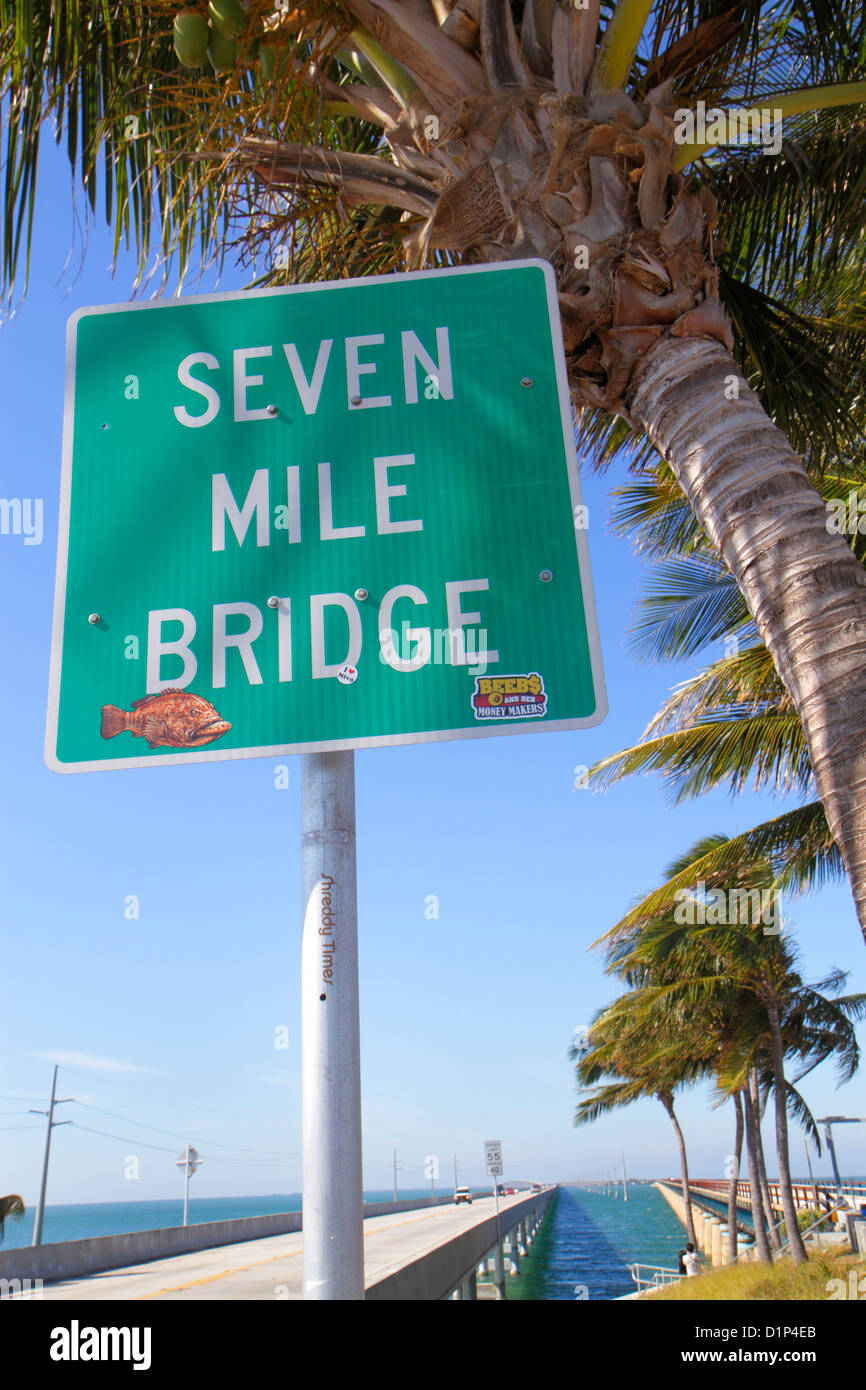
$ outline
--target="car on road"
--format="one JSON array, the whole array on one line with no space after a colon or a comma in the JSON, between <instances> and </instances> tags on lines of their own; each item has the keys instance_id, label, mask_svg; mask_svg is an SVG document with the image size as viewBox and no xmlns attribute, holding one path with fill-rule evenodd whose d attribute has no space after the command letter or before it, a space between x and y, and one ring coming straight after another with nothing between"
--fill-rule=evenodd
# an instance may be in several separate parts
<instances>
[{"instance_id":1,"label":"car on road","mask_svg":"<svg viewBox=\"0 0 866 1390\"><path fill-rule=\"evenodd\" d=\"M469 1187L457 1187L454 1193L454 1203L459 1204L463 1202L470 1204L472 1203L472 1196Z\"/></svg>"}]
</instances>

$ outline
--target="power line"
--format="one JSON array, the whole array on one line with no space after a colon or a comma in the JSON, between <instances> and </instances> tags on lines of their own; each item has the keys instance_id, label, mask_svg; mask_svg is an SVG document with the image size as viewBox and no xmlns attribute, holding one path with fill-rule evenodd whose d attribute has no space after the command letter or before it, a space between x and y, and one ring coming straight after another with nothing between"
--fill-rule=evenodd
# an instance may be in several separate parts
<instances>
[{"instance_id":1,"label":"power line","mask_svg":"<svg viewBox=\"0 0 866 1390\"><path fill-rule=\"evenodd\" d=\"M175 1153L174 1148L167 1148L164 1146L156 1146L137 1139L131 1139L127 1137L115 1135L86 1126L81 1125L76 1121L71 1122L74 1127L85 1132L91 1133L117 1140L121 1142L135 1144L139 1147L144 1147L155 1150L170 1153Z\"/></svg>"},{"instance_id":2,"label":"power line","mask_svg":"<svg viewBox=\"0 0 866 1390\"><path fill-rule=\"evenodd\" d=\"M94 1112L116 1118L134 1125L165 1134L172 1134L182 1138L186 1137L185 1133L154 1126L136 1120L131 1117L108 1111L84 1102L77 1103ZM288 1151L267 1151L220 1143L211 1140L207 1140L209 1147L218 1147L226 1149L233 1149L243 1153L248 1153L274 1157L289 1157Z\"/></svg>"},{"instance_id":3,"label":"power line","mask_svg":"<svg viewBox=\"0 0 866 1390\"><path fill-rule=\"evenodd\" d=\"M186 1108L192 1108L206 1111L213 1120L214 1112L212 1108L197 1102L187 1100L179 1101L177 1097L151 1091L147 1089L109 1080L103 1075L98 1076L98 1086L107 1086L130 1093L149 1096L166 1101L175 1106L181 1104ZM0 1053L12 1057L29 1062L35 1062L41 1065L52 1065L42 1059L22 1054L0 1047ZM258 1117L230 1117L221 1113L216 1123L222 1123L227 1119L232 1120L236 1123L259 1123ZM0 1099L13 1100L44 1100L44 1095L34 1096L0 1096ZM75 1063L62 1063L65 1070L91 1071L94 1069ZM164 1130L159 1132L180 1134L179 1131ZM270 1151L246 1150L250 1152L273 1152ZM215 1145L219 1147L233 1147L235 1146ZM114 1112L100 1112L110 1114Z\"/></svg>"},{"instance_id":4,"label":"power line","mask_svg":"<svg viewBox=\"0 0 866 1390\"><path fill-rule=\"evenodd\" d=\"M121 1083L107 1081L100 1076L99 1085L107 1085L114 1088L140 1095L145 1095L166 1101L174 1105L182 1104L186 1108L193 1108L206 1111L209 1115L213 1116L213 1109L200 1103L185 1100L179 1101L177 1097L154 1092L142 1088L125 1085ZM248 1117L241 1117L240 1121L235 1116L227 1118L234 1118L236 1122L255 1122ZM221 1120L228 1117L221 1116Z\"/></svg>"},{"instance_id":5,"label":"power line","mask_svg":"<svg viewBox=\"0 0 866 1390\"><path fill-rule=\"evenodd\" d=\"M69 1123L77 1129L121 1142L158 1151L169 1153L174 1153L175 1149L146 1143L136 1137L120 1136L103 1131L73 1121ZM296 1165L299 1161L298 1156L288 1157L281 1162L274 1163L258 1160L214 1157L209 1159L209 1163L222 1163L232 1165L266 1167L270 1168Z\"/></svg>"}]
</instances>

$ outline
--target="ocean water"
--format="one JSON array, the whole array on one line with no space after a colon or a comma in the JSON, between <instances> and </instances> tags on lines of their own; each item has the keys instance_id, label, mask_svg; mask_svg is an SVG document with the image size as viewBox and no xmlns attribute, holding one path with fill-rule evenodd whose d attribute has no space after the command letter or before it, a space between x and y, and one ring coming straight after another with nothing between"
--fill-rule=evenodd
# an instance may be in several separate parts
<instances>
[{"instance_id":1,"label":"ocean water","mask_svg":"<svg viewBox=\"0 0 866 1390\"><path fill-rule=\"evenodd\" d=\"M554 1210L549 1214L520 1276L508 1280L507 1299L552 1300L611 1300L636 1290L628 1266L634 1262L677 1268L678 1253L685 1245L684 1228L660 1193L653 1186L629 1184L628 1202L605 1193L578 1187L561 1187Z\"/></svg>"}]
</instances>

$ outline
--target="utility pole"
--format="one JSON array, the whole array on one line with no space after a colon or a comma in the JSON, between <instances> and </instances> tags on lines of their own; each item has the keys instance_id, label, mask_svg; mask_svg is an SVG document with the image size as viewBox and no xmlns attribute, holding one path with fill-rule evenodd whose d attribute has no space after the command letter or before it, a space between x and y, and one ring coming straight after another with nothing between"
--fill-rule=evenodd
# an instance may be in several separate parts
<instances>
[{"instance_id":1,"label":"utility pole","mask_svg":"<svg viewBox=\"0 0 866 1390\"><path fill-rule=\"evenodd\" d=\"M55 1064L53 1074L49 1111L31 1109L30 1113L34 1113L46 1115L48 1119L44 1154L40 1194L35 1217L32 1245L37 1246L42 1243L42 1238L47 1181L52 1130L55 1125L72 1123L71 1121L57 1122L53 1119L55 1105L67 1103L75 1098L56 1099L56 1088L58 1068Z\"/></svg>"},{"instance_id":2,"label":"utility pole","mask_svg":"<svg viewBox=\"0 0 866 1390\"><path fill-rule=\"evenodd\" d=\"M398 1201L397 1168L397 1152L395 1148L393 1151L393 1199L395 1203Z\"/></svg>"},{"instance_id":3,"label":"utility pole","mask_svg":"<svg viewBox=\"0 0 866 1390\"><path fill-rule=\"evenodd\" d=\"M453 1156L454 1182L454 1189L456 1193L458 1185L458 1172L457 1157L455 1153Z\"/></svg>"}]
</instances>

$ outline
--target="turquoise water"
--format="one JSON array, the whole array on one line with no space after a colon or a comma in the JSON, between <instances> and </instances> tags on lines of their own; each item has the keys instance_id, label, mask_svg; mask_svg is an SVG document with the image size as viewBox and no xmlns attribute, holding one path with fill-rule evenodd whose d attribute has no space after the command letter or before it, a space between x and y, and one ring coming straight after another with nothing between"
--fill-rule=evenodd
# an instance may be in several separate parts
<instances>
[{"instance_id":1,"label":"turquoise water","mask_svg":"<svg viewBox=\"0 0 866 1390\"><path fill-rule=\"evenodd\" d=\"M685 1245L684 1228L660 1193L652 1186L630 1185L628 1202L593 1190L574 1187L561 1187L555 1208L545 1222L544 1243L529 1275L530 1282L510 1296L540 1300L611 1300L636 1290L627 1266L633 1262L677 1268L678 1253Z\"/></svg>"}]
</instances>

